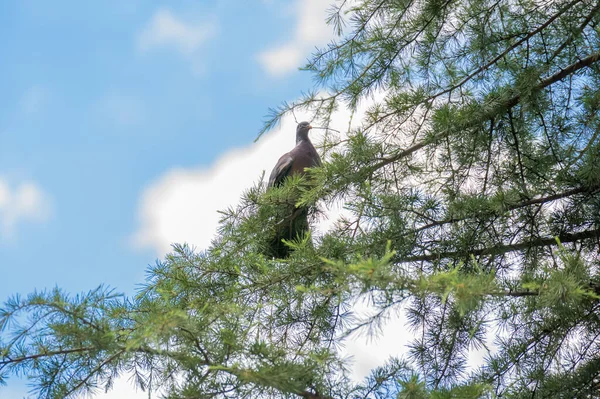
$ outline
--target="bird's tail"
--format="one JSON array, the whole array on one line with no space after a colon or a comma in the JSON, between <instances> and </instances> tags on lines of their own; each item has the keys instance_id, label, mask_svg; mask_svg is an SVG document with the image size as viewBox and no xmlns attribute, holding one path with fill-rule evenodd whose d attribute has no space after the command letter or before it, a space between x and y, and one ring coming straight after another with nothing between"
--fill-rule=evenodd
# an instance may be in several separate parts
<instances>
[{"instance_id":1,"label":"bird's tail","mask_svg":"<svg viewBox=\"0 0 600 399\"><path fill-rule=\"evenodd\" d=\"M308 210L305 206L300 208L295 208L291 214L276 224L275 228L275 232L273 237L268 244L268 255L277 258L287 258L290 253L290 247L283 242L283 240L291 241L301 238L309 231L308 214Z\"/></svg>"}]
</instances>

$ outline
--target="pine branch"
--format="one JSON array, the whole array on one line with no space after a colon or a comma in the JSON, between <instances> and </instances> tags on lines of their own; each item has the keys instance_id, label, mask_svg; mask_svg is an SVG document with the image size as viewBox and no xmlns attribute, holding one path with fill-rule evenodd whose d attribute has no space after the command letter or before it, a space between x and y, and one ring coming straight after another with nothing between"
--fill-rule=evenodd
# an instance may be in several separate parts
<instances>
[{"instance_id":1,"label":"pine branch","mask_svg":"<svg viewBox=\"0 0 600 399\"><path fill-rule=\"evenodd\" d=\"M539 291L531 290L507 290L509 291L504 291L492 292L488 295L493 296L497 296L516 297L537 296L539 295Z\"/></svg>"},{"instance_id":2,"label":"pine branch","mask_svg":"<svg viewBox=\"0 0 600 399\"><path fill-rule=\"evenodd\" d=\"M486 248L463 251L459 251L443 252L426 255L412 256L396 259L395 262L402 263L425 261L434 261L444 259L450 259L463 258L472 255L476 256L497 255L538 247L553 246L558 245L555 237L549 237L545 238L540 238L522 242L517 244L501 245ZM563 233L558 236L561 243L568 243L588 239L596 238L600 236L600 230L594 229L576 233Z\"/></svg>"},{"instance_id":3,"label":"pine branch","mask_svg":"<svg viewBox=\"0 0 600 399\"><path fill-rule=\"evenodd\" d=\"M328 396L323 396L316 392L302 391L300 392L299 392L296 394L306 399L333 399L332 397Z\"/></svg>"},{"instance_id":4,"label":"pine branch","mask_svg":"<svg viewBox=\"0 0 600 399\"><path fill-rule=\"evenodd\" d=\"M532 91L539 91L592 64L600 60L600 52L593 54L570 65L556 73L542 80L539 84L534 87ZM396 162L411 155L425 146L436 143L450 134L452 130L448 129L443 132L422 141L394 155L383 159L369 168L369 174L393 162ZM485 120L494 117L499 111L514 107L521 101L521 95L517 94L495 106L491 111L486 112ZM480 123L480 120L476 119L460 127L463 131ZM382 119L381 117L378 121L379 123Z\"/></svg>"},{"instance_id":5,"label":"pine branch","mask_svg":"<svg viewBox=\"0 0 600 399\"><path fill-rule=\"evenodd\" d=\"M515 210L532 205L549 203L550 202L569 197L577 194L586 193L594 194L598 190L600 189L600 184L593 187L578 187L564 192L525 201L512 205L506 206L505 211L510 211ZM489 213L481 214L474 213L465 217L457 218L453 218L432 222L422 226L413 231L418 232L435 227L467 220L493 215Z\"/></svg>"},{"instance_id":6,"label":"pine branch","mask_svg":"<svg viewBox=\"0 0 600 399\"><path fill-rule=\"evenodd\" d=\"M86 376L77 384L70 389L66 394L65 397L67 397L76 392L81 388L87 384L89 380L95 377L103 368L111 363L124 353L126 351L123 349L120 351L118 351L107 358L94 368L88 372Z\"/></svg>"},{"instance_id":7,"label":"pine branch","mask_svg":"<svg viewBox=\"0 0 600 399\"><path fill-rule=\"evenodd\" d=\"M95 347L84 347L80 348L67 349L54 351L47 351L30 355L28 355L16 358L12 358L6 354L0 362L0 369L12 364L16 364L32 360L36 360L42 358L75 353L88 352L93 351L98 349Z\"/></svg>"},{"instance_id":8,"label":"pine branch","mask_svg":"<svg viewBox=\"0 0 600 399\"><path fill-rule=\"evenodd\" d=\"M561 16L574 6L581 2L583 0L575 0L566 5L544 23L536 29L532 31L512 45L508 47L501 53L497 56L468 75L458 83L450 87L427 98L424 102L429 102L435 99L451 92L461 87L477 75L486 70L492 66L522 44L528 42L531 38L544 30L558 18Z\"/></svg>"},{"instance_id":9,"label":"pine branch","mask_svg":"<svg viewBox=\"0 0 600 399\"><path fill-rule=\"evenodd\" d=\"M578 27L576 31L571 33L567 39L557 48L547 62L548 63L552 62L575 38L582 33L586 26L591 22L593 18L600 10L600 3L597 3L596 5L586 17L579 27Z\"/></svg>"}]
</instances>

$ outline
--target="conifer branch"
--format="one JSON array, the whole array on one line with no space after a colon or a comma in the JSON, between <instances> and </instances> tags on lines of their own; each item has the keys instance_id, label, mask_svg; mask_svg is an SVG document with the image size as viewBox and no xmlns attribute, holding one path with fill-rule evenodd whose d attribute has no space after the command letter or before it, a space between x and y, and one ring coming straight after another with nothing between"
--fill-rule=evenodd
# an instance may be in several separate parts
<instances>
[{"instance_id":1,"label":"conifer branch","mask_svg":"<svg viewBox=\"0 0 600 399\"><path fill-rule=\"evenodd\" d=\"M306 109L328 129L337 109L349 106L348 136L334 143L327 133L323 167L310 172L318 184L295 197L296 183L266 193L261 182L242 195L239 206L226 210L210 246L198 252L186 245L173 245L173 252L150 269L142 293L125 300L102 288L75 298L58 291L8 299L0 310L0 385L13 375L26 376L42 397L61 397L111 387L115 377L132 371L136 386L171 397L256 397L316 399L394 397L479 399L484 397L547 398L595 397L600 373L600 286L599 263L600 166L599 21L599 0L508 1L452 0L344 0L330 18L341 36L342 12L349 8L350 33L315 54L306 67L317 80L313 90L273 110L262 131L278 125L282 117ZM396 318L395 310L418 332L402 357L375 369L363 384L353 380L337 347L355 331L363 330L376 341L387 318ZM290 257L277 260L263 252L277 230L290 229L288 217L299 206L333 199L343 201L351 216L324 232L289 241ZM474 350L485 344L498 329L497 350L479 371L463 366ZM361 299L369 299L369 312L354 307Z\"/></svg>"},{"instance_id":2,"label":"conifer branch","mask_svg":"<svg viewBox=\"0 0 600 399\"><path fill-rule=\"evenodd\" d=\"M296 394L306 399L333 399L332 397L328 396L323 396L316 392L302 391L301 391Z\"/></svg>"},{"instance_id":3,"label":"conifer branch","mask_svg":"<svg viewBox=\"0 0 600 399\"><path fill-rule=\"evenodd\" d=\"M11 364L16 364L26 362L32 360L37 360L46 357L50 357L69 354L76 353L87 352L91 351L98 350L98 348L91 346L87 347L75 348L52 351L43 351L39 353L28 355L23 356L15 358L11 358L8 354L4 355L2 359L0 359L0 369L7 366Z\"/></svg>"},{"instance_id":4,"label":"conifer branch","mask_svg":"<svg viewBox=\"0 0 600 399\"><path fill-rule=\"evenodd\" d=\"M88 372L86 376L77 384L70 389L65 395L65 398L76 392L81 388L87 384L89 380L95 377L103 368L111 363L123 354L125 351L124 349L114 353Z\"/></svg>"},{"instance_id":5,"label":"conifer branch","mask_svg":"<svg viewBox=\"0 0 600 399\"><path fill-rule=\"evenodd\" d=\"M450 93L464 85L474 77L492 66L522 44L527 42L534 36L541 32L570 9L582 1L583 0L573 0L562 8L545 22L512 45L507 47L504 51L497 56L475 70L458 83L450 87L427 98L424 102L428 103L433 100L446 94Z\"/></svg>"},{"instance_id":6,"label":"conifer branch","mask_svg":"<svg viewBox=\"0 0 600 399\"><path fill-rule=\"evenodd\" d=\"M383 159L379 162L369 167L369 174L391 163L407 157L428 145L435 143L444 138L452 132L450 128L443 132L439 133L393 155ZM535 86L533 91L539 91L559 81L583 68L588 67L600 59L600 53L595 53L562 69L558 72L542 80L539 84ZM491 111L487 111L484 119L488 119L496 115L501 111L513 107L518 104L521 99L521 95L517 94L493 107ZM460 127L462 131L481 123L481 120L477 119ZM381 121L384 116L378 120Z\"/></svg>"},{"instance_id":7,"label":"conifer branch","mask_svg":"<svg viewBox=\"0 0 600 399\"><path fill-rule=\"evenodd\" d=\"M435 253L427 255L423 255L403 257L395 260L395 262L402 263L426 261L429 262L438 260L464 258L470 255L478 256L499 255L511 252L524 250L537 247L554 246L558 245L555 237L547 237L530 240L515 244L501 245L478 249L459 251L451 251ZM568 243L600 237L600 230L594 229L575 233L563 233L558 236L561 243Z\"/></svg>"},{"instance_id":8,"label":"conifer branch","mask_svg":"<svg viewBox=\"0 0 600 399\"><path fill-rule=\"evenodd\" d=\"M600 185L593 187L579 187L563 192L544 197L541 197L506 206L504 210L507 211L511 211L537 204L544 204L575 195L585 193L594 194L600 189ZM451 218L443 220L435 221L419 227L413 231L418 232L435 227L441 226L467 220L481 218L479 217L493 216L492 213L481 214L473 213L465 217L457 218Z\"/></svg>"}]
</instances>

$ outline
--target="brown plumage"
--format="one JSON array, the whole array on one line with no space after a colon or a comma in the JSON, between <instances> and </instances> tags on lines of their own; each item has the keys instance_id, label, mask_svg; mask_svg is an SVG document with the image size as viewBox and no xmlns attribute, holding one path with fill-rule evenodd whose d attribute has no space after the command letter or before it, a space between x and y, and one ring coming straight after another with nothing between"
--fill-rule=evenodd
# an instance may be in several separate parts
<instances>
[{"instance_id":1,"label":"brown plumage","mask_svg":"<svg viewBox=\"0 0 600 399\"><path fill-rule=\"evenodd\" d=\"M308 133L312 126L307 122L302 122L297 125L296 136L296 146L289 152L281 156L274 168L269 179L269 187L276 187L280 185L286 177L295 174L304 174L304 169L321 165L321 160L316 150L308 137Z\"/></svg>"},{"instance_id":2,"label":"brown plumage","mask_svg":"<svg viewBox=\"0 0 600 399\"><path fill-rule=\"evenodd\" d=\"M308 122L302 122L297 125L296 134L296 146L289 152L280 157L271 174L268 183L269 187L277 187L281 185L286 177L296 174L305 174L305 169L321 165L321 160L316 150L308 137L308 133L312 127ZM308 229L308 208L304 207L298 208L293 206L290 210L289 215L275 226L275 236L270 243L270 254L275 257L280 258L288 257L289 249L282 241L282 239L291 240L302 236Z\"/></svg>"}]
</instances>

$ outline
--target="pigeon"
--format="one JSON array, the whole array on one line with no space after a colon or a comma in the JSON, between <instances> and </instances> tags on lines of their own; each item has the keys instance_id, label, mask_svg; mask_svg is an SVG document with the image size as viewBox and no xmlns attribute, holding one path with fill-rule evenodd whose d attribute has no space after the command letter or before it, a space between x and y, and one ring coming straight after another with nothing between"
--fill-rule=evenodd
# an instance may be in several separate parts
<instances>
[{"instance_id":1,"label":"pigeon","mask_svg":"<svg viewBox=\"0 0 600 399\"><path fill-rule=\"evenodd\" d=\"M306 168L316 167L321 165L321 160L318 153L309 139L308 134L312 127L308 122L302 122L297 125L296 134L296 146L290 151L280 157L270 176L268 186L275 187L281 186L287 177L296 174L303 175ZM277 258L286 258L289 254L290 248L282 242L282 239L289 240L295 239L303 236L308 230L308 207L296 207L294 206L284 218L275 227L275 234L273 238L269 243L269 251L271 255Z\"/></svg>"},{"instance_id":2,"label":"pigeon","mask_svg":"<svg viewBox=\"0 0 600 399\"><path fill-rule=\"evenodd\" d=\"M297 125L296 134L296 146L289 152L280 157L269 178L269 187L277 187L281 185L286 177L295 174L304 174L304 169L319 166L321 165L321 160L316 150L307 135L312 127L308 122L302 122Z\"/></svg>"}]
</instances>

